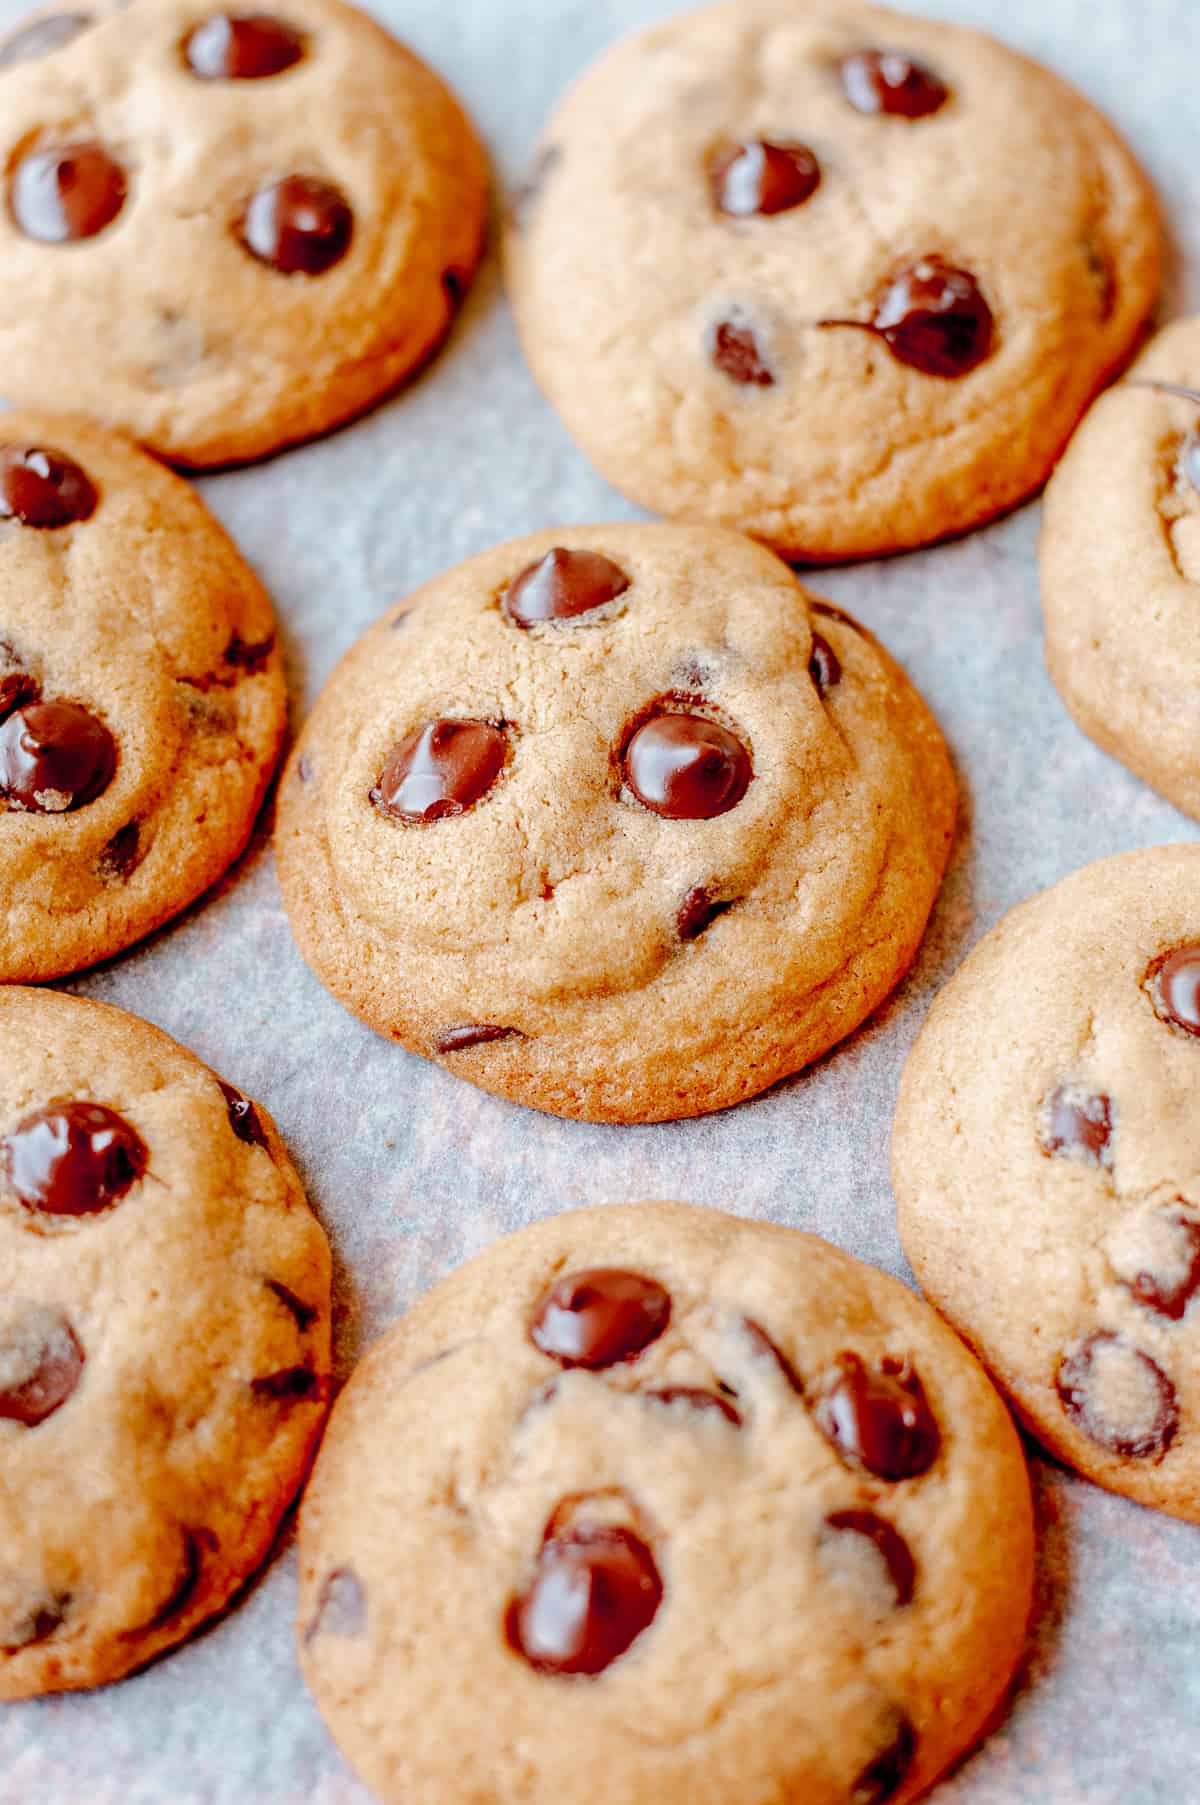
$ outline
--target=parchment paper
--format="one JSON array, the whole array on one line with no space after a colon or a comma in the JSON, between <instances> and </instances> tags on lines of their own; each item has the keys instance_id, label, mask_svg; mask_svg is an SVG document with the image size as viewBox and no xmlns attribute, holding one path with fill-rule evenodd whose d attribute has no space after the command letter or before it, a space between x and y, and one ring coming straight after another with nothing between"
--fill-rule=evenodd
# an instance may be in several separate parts
<instances>
[{"instance_id":1,"label":"parchment paper","mask_svg":"<svg viewBox=\"0 0 1200 1805\"><path fill-rule=\"evenodd\" d=\"M738 1110L692 1123L620 1130L559 1122L493 1099L383 1042L340 1010L302 966L283 917L265 831L216 893L142 947L68 987L148 1016L271 1108L300 1165L336 1251L338 1371L447 1268L537 1215L584 1203L676 1196L807 1227L905 1278L888 1179L888 1131L900 1069L932 994L1005 909L1085 862L1126 848L1194 837L1197 829L1090 745L1073 727L1043 672L1035 557L1036 505L984 532L931 552L820 575L815 585L865 620L905 664L947 731L964 780L964 821L950 879L914 975L875 1021L805 1076ZM443 568L499 540L550 524L627 517L633 512L591 472L535 389L518 350L492 255L446 351L409 390L340 435L202 486L277 598L298 721L340 654L389 603ZM1181 1805L1200 1798L1200 1532L1112 1498L1034 1457L1042 1549L1039 1605L1025 1670L1004 1723L937 1793L939 1805ZM264 1574L217 1624L137 1677L93 1694L0 1708L0 1805L364 1805L369 1797L339 1758L302 1686L293 1658L294 1561L289 1527ZM1200 306L1200 13L1193 0L912 0L926 12L987 26L1065 73L1108 110L1146 161L1166 202L1180 254L1167 305L1175 313ZM377 13L450 78L488 138L501 182L517 180L541 123L565 82L620 32L679 10L670 0L378 0ZM18 14L21 0L0 0L0 19Z\"/></svg>"}]
</instances>

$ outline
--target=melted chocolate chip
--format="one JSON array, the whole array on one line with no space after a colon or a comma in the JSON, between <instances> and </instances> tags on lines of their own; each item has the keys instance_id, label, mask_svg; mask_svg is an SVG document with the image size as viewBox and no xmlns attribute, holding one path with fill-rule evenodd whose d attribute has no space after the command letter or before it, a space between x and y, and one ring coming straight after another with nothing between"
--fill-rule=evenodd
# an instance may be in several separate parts
<instances>
[{"instance_id":1,"label":"melted chocolate chip","mask_svg":"<svg viewBox=\"0 0 1200 1805\"><path fill-rule=\"evenodd\" d=\"M141 844L140 829L137 821L131 821L119 830L105 846L98 861L100 873L106 880L127 881L139 864L144 854Z\"/></svg>"},{"instance_id":2,"label":"melted chocolate chip","mask_svg":"<svg viewBox=\"0 0 1200 1805\"><path fill-rule=\"evenodd\" d=\"M899 51L868 49L853 53L842 61L840 72L846 97L858 112L872 115L883 114L910 119L923 118L939 110L949 98L947 87L928 67Z\"/></svg>"},{"instance_id":3,"label":"melted chocolate chip","mask_svg":"<svg viewBox=\"0 0 1200 1805\"><path fill-rule=\"evenodd\" d=\"M1110 1142L1113 1124L1111 1099L1105 1094L1088 1094L1069 1084L1057 1087L1047 1098L1043 1107L1042 1146L1046 1152L1106 1166L1110 1164Z\"/></svg>"},{"instance_id":4,"label":"melted chocolate chip","mask_svg":"<svg viewBox=\"0 0 1200 1805\"><path fill-rule=\"evenodd\" d=\"M885 1566L895 1593L895 1602L898 1607L907 1604L913 1595L915 1580L915 1563L907 1543L897 1530L884 1518L869 1510L848 1509L833 1513L825 1519L825 1528L837 1534L850 1534L867 1539L878 1552Z\"/></svg>"},{"instance_id":5,"label":"melted chocolate chip","mask_svg":"<svg viewBox=\"0 0 1200 1805\"><path fill-rule=\"evenodd\" d=\"M241 240L256 258L283 274L315 276L325 273L346 255L353 234L353 214L343 195L335 186L318 178L294 174L263 187L247 203L241 223Z\"/></svg>"},{"instance_id":6,"label":"melted chocolate chip","mask_svg":"<svg viewBox=\"0 0 1200 1805\"><path fill-rule=\"evenodd\" d=\"M15 223L25 236L43 243L63 243L88 239L101 233L120 214L127 192L125 172L100 143L91 141L30 151L16 164L9 182L9 206Z\"/></svg>"},{"instance_id":7,"label":"melted chocolate chip","mask_svg":"<svg viewBox=\"0 0 1200 1805\"><path fill-rule=\"evenodd\" d=\"M662 1583L650 1548L629 1529L603 1524L580 1525L555 1536L543 1545L532 1585L510 1604L505 1628L510 1646L540 1673L565 1675L597 1675L622 1656L651 1623L662 1601Z\"/></svg>"},{"instance_id":8,"label":"melted chocolate chip","mask_svg":"<svg viewBox=\"0 0 1200 1805\"><path fill-rule=\"evenodd\" d=\"M775 374L762 349L754 329L748 323L725 319L714 326L709 335L709 355L714 366L733 381L744 386L770 387L776 382Z\"/></svg>"},{"instance_id":9,"label":"melted chocolate chip","mask_svg":"<svg viewBox=\"0 0 1200 1805\"><path fill-rule=\"evenodd\" d=\"M269 1152L268 1141L254 1103L235 1088L218 1078L217 1083L225 1100L229 1121L236 1137L244 1143Z\"/></svg>"},{"instance_id":10,"label":"melted chocolate chip","mask_svg":"<svg viewBox=\"0 0 1200 1805\"><path fill-rule=\"evenodd\" d=\"M40 690L36 681L23 672L8 672L0 681L0 722L7 719L14 711L29 702L37 700Z\"/></svg>"},{"instance_id":11,"label":"melted chocolate chip","mask_svg":"<svg viewBox=\"0 0 1200 1805\"><path fill-rule=\"evenodd\" d=\"M17 807L36 813L62 813L88 805L105 790L116 772L117 746L107 727L83 706L65 701L31 702L15 710L0 725L0 794Z\"/></svg>"},{"instance_id":12,"label":"melted chocolate chip","mask_svg":"<svg viewBox=\"0 0 1200 1805\"><path fill-rule=\"evenodd\" d=\"M734 1427L741 1427L742 1415L727 1399L719 1393L704 1389L680 1386L671 1386L648 1391L642 1394L647 1400L670 1407L680 1405L705 1414L715 1413L721 1416Z\"/></svg>"},{"instance_id":13,"label":"melted chocolate chip","mask_svg":"<svg viewBox=\"0 0 1200 1805\"><path fill-rule=\"evenodd\" d=\"M307 1366L296 1366L270 1374L256 1377L251 1381L251 1389L255 1396L277 1402L322 1401L327 1394L327 1383Z\"/></svg>"},{"instance_id":14,"label":"melted chocolate chip","mask_svg":"<svg viewBox=\"0 0 1200 1805\"><path fill-rule=\"evenodd\" d=\"M557 1280L538 1301L531 1320L530 1337L539 1350L565 1366L597 1370L633 1360L665 1332L670 1318L671 1300L665 1289L653 1280L629 1271L609 1267L572 1272Z\"/></svg>"},{"instance_id":15,"label":"melted chocolate chip","mask_svg":"<svg viewBox=\"0 0 1200 1805\"><path fill-rule=\"evenodd\" d=\"M814 633L812 639L812 647L809 665L809 673L818 691L823 695L840 682L842 675L842 665L830 642L822 635Z\"/></svg>"},{"instance_id":16,"label":"melted chocolate chip","mask_svg":"<svg viewBox=\"0 0 1200 1805\"><path fill-rule=\"evenodd\" d=\"M750 756L742 742L731 732L706 717L678 712L666 712L652 716L633 734L626 747L623 760L625 778L636 799L663 819L711 819L732 809L743 799L753 774Z\"/></svg>"},{"instance_id":17,"label":"melted chocolate chip","mask_svg":"<svg viewBox=\"0 0 1200 1805\"><path fill-rule=\"evenodd\" d=\"M1154 1359L1113 1332L1095 1332L1061 1360L1056 1376L1056 1388L1063 1408L1085 1435L1111 1452L1127 1458L1160 1458L1173 1441L1180 1421L1175 1386Z\"/></svg>"},{"instance_id":18,"label":"melted chocolate chip","mask_svg":"<svg viewBox=\"0 0 1200 1805\"><path fill-rule=\"evenodd\" d=\"M892 1738L885 1750L861 1773L851 1789L849 1805L885 1805L901 1787L909 1774L916 1751L916 1736L911 1722L901 1715L897 1719Z\"/></svg>"},{"instance_id":19,"label":"melted chocolate chip","mask_svg":"<svg viewBox=\"0 0 1200 1805\"><path fill-rule=\"evenodd\" d=\"M1191 1035L1200 1036L1200 944L1193 943L1179 947L1160 960L1153 969L1149 981L1149 992L1156 1012L1162 1020Z\"/></svg>"},{"instance_id":20,"label":"melted chocolate chip","mask_svg":"<svg viewBox=\"0 0 1200 1805\"><path fill-rule=\"evenodd\" d=\"M75 39L93 22L91 16L83 13L62 11L37 19L15 32L0 48L0 68L38 59L63 47Z\"/></svg>"},{"instance_id":21,"label":"melted chocolate chip","mask_svg":"<svg viewBox=\"0 0 1200 1805\"><path fill-rule=\"evenodd\" d=\"M358 1638L365 1632L367 1617L366 1595L360 1580L352 1568L343 1566L331 1570L325 1577L319 1590L314 1612L303 1632L306 1645L321 1633L350 1638Z\"/></svg>"},{"instance_id":22,"label":"melted chocolate chip","mask_svg":"<svg viewBox=\"0 0 1200 1805\"><path fill-rule=\"evenodd\" d=\"M796 1368L778 1345L762 1326L754 1320L745 1318L742 1325L752 1351L756 1357L769 1359L795 1394L803 1398L805 1394L805 1386Z\"/></svg>"},{"instance_id":23,"label":"melted chocolate chip","mask_svg":"<svg viewBox=\"0 0 1200 1805\"><path fill-rule=\"evenodd\" d=\"M308 1305L287 1286L280 1281L273 1279L266 1279L265 1285L288 1311L291 1315L301 1333L307 1332L318 1318L320 1313L317 1307Z\"/></svg>"},{"instance_id":24,"label":"melted chocolate chip","mask_svg":"<svg viewBox=\"0 0 1200 1805\"><path fill-rule=\"evenodd\" d=\"M1154 1211L1145 1226L1151 1245L1131 1270L1122 1271L1114 1260L1119 1282L1125 1285L1139 1304L1175 1321L1180 1321L1200 1287L1200 1219L1180 1203Z\"/></svg>"},{"instance_id":25,"label":"melted chocolate chip","mask_svg":"<svg viewBox=\"0 0 1200 1805\"><path fill-rule=\"evenodd\" d=\"M715 207L733 217L773 215L798 207L810 198L820 184L821 174L817 159L808 147L800 143L747 140L723 149L710 163L709 176Z\"/></svg>"},{"instance_id":26,"label":"melted chocolate chip","mask_svg":"<svg viewBox=\"0 0 1200 1805\"><path fill-rule=\"evenodd\" d=\"M184 55L187 65L193 74L204 80L254 80L272 77L295 65L304 56L305 44L302 35L283 20L270 15L217 13L193 30L184 43Z\"/></svg>"},{"instance_id":27,"label":"melted chocolate chip","mask_svg":"<svg viewBox=\"0 0 1200 1805\"><path fill-rule=\"evenodd\" d=\"M465 1050L477 1046L519 1037L520 1031L510 1027L485 1024L463 1024L447 1030L439 1036L435 1044L435 1051L439 1056Z\"/></svg>"},{"instance_id":28,"label":"melted chocolate chip","mask_svg":"<svg viewBox=\"0 0 1200 1805\"><path fill-rule=\"evenodd\" d=\"M697 886L688 892L678 910L676 920L676 928L679 939L686 942L697 938L720 914L732 907L732 900L713 900L702 886Z\"/></svg>"},{"instance_id":29,"label":"melted chocolate chip","mask_svg":"<svg viewBox=\"0 0 1200 1805\"><path fill-rule=\"evenodd\" d=\"M106 1105L79 1101L52 1104L25 1117L1 1144L6 1185L26 1209L51 1215L82 1216L98 1212L121 1200L146 1173L149 1155L145 1144L130 1123Z\"/></svg>"},{"instance_id":30,"label":"melted chocolate chip","mask_svg":"<svg viewBox=\"0 0 1200 1805\"><path fill-rule=\"evenodd\" d=\"M54 450L8 444L0 446L0 518L17 520L23 525L36 528L57 528L89 518L98 504L97 492L83 469L71 459Z\"/></svg>"},{"instance_id":31,"label":"melted chocolate chip","mask_svg":"<svg viewBox=\"0 0 1200 1805\"><path fill-rule=\"evenodd\" d=\"M501 605L507 618L517 627L528 628L547 621L573 619L621 596L630 586L630 578L614 562L602 554L555 547L539 561L524 569L505 590Z\"/></svg>"},{"instance_id":32,"label":"melted chocolate chip","mask_svg":"<svg viewBox=\"0 0 1200 1805\"><path fill-rule=\"evenodd\" d=\"M881 336L896 360L931 376L949 379L965 376L990 354L994 337L994 317L972 273L949 265L937 257L928 257L895 273L877 295L871 322L829 318L820 322L824 328L851 327Z\"/></svg>"},{"instance_id":33,"label":"melted chocolate chip","mask_svg":"<svg viewBox=\"0 0 1200 1805\"><path fill-rule=\"evenodd\" d=\"M412 824L428 824L466 811L488 792L505 766L509 742L504 728L487 721L443 718L428 724L397 745L390 754L369 797L383 815Z\"/></svg>"},{"instance_id":34,"label":"melted chocolate chip","mask_svg":"<svg viewBox=\"0 0 1200 1805\"><path fill-rule=\"evenodd\" d=\"M893 1482L923 1474L936 1460L940 1445L940 1435L917 1374L894 1360L885 1361L882 1369L870 1369L857 1355L847 1352L839 1356L834 1372L822 1382L813 1412L818 1427L847 1463Z\"/></svg>"},{"instance_id":35,"label":"melted chocolate chip","mask_svg":"<svg viewBox=\"0 0 1200 1805\"><path fill-rule=\"evenodd\" d=\"M0 1303L0 1417L32 1428L41 1424L65 1404L77 1388L85 1361L85 1353L69 1321L57 1310L6 1299Z\"/></svg>"}]
</instances>

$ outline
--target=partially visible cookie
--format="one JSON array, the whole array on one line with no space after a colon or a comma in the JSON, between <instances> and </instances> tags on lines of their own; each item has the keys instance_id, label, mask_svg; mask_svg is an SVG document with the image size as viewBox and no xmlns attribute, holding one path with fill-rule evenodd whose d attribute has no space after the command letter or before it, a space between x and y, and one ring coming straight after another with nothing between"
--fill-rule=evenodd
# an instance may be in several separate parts
<instances>
[{"instance_id":1,"label":"partially visible cookie","mask_svg":"<svg viewBox=\"0 0 1200 1805\"><path fill-rule=\"evenodd\" d=\"M155 1028L115 1009L49 992L9 986L0 996L0 1698L18 1698L113 1681L178 1641L222 1606L263 1559L302 1474L324 1413L329 1374L330 1264L327 1244L277 1132L266 1113Z\"/></svg>"},{"instance_id":2,"label":"partially visible cookie","mask_svg":"<svg viewBox=\"0 0 1200 1805\"><path fill-rule=\"evenodd\" d=\"M617 487L656 512L742 527L793 557L823 560L895 551L977 525L1039 488L1091 397L1131 351L1160 285L1163 237L1154 199L1130 154L1101 115L1056 76L980 33L847 0L728 0L656 25L614 47L580 78L551 119L508 237L508 274L524 348L535 374L584 451Z\"/></svg>"},{"instance_id":3,"label":"partially visible cookie","mask_svg":"<svg viewBox=\"0 0 1200 1805\"><path fill-rule=\"evenodd\" d=\"M903 1286L809 1235L677 1204L655 1203L568 1213L503 1240L441 1284L369 1353L336 1406L302 1510L299 1634L303 1671L339 1744L385 1805L594 1804L597 1787L622 1805L879 1805L911 1801L977 1736L1005 1689L1023 1643L1031 1589L1032 1528L1028 1479L1018 1440L997 1396L958 1340Z\"/></svg>"},{"instance_id":4,"label":"partially visible cookie","mask_svg":"<svg viewBox=\"0 0 1200 1805\"><path fill-rule=\"evenodd\" d=\"M76 417L19 413L0 415L0 981L47 980L117 953L183 908L222 874L245 846L278 754L286 721L286 693L271 604L259 580L190 487L124 439Z\"/></svg>"},{"instance_id":5,"label":"partially visible cookie","mask_svg":"<svg viewBox=\"0 0 1200 1805\"><path fill-rule=\"evenodd\" d=\"M1200 318L1176 322L1157 335L1126 381L1098 401L1078 431L1047 490L1040 549L1047 662L1054 682L1076 721L1092 738L1189 815L1200 815Z\"/></svg>"},{"instance_id":6,"label":"partially visible cookie","mask_svg":"<svg viewBox=\"0 0 1200 1805\"><path fill-rule=\"evenodd\" d=\"M376 401L426 358L442 338L473 275L483 239L487 185L486 159L469 122L442 80L365 14L335 0L284 0L271 12L226 10L215 0L75 0L56 10L44 10L0 44L0 99L6 191L0 226L6 285L0 304L0 392L19 405L80 408L124 428L156 451L183 465L204 466L251 458L329 429Z\"/></svg>"},{"instance_id":7,"label":"partially visible cookie","mask_svg":"<svg viewBox=\"0 0 1200 1805\"><path fill-rule=\"evenodd\" d=\"M943 875L954 825L955 785L944 743L924 704L886 651L850 618L807 595L777 558L738 534L705 527L614 525L544 532L486 553L441 576L369 632L338 666L301 735L281 789L275 850L285 903L302 954L335 995L376 1029L486 1089L553 1113L596 1120L645 1121L701 1114L747 1098L820 1056L882 1002L912 961Z\"/></svg>"},{"instance_id":8,"label":"partially visible cookie","mask_svg":"<svg viewBox=\"0 0 1200 1805\"><path fill-rule=\"evenodd\" d=\"M1035 1434L1058 1456L1100 1484L1162 1510L1200 1522L1200 1132L1195 1104L1200 1063L1200 846L1154 848L1093 864L1011 912L984 940L936 1001L904 1073L896 1119L893 1165L902 1241L926 1294L969 1340Z\"/></svg>"}]
</instances>

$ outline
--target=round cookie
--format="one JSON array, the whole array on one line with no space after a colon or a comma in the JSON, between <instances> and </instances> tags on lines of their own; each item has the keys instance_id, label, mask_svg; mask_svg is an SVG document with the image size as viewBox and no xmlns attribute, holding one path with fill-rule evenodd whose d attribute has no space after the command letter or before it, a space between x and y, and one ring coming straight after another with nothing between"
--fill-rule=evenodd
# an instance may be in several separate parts
<instances>
[{"instance_id":1,"label":"round cookie","mask_svg":"<svg viewBox=\"0 0 1200 1805\"><path fill-rule=\"evenodd\" d=\"M284 0L270 13L223 11L218 0L72 0L71 6L37 15L0 45L0 93L7 189L0 224L8 300L0 303L0 391L17 404L80 408L125 428L157 452L185 466L205 466L253 458L334 427L380 398L427 357L444 335L479 260L488 184L484 156L466 116L438 77L364 14L335 0Z\"/></svg>"},{"instance_id":2,"label":"round cookie","mask_svg":"<svg viewBox=\"0 0 1200 1805\"><path fill-rule=\"evenodd\" d=\"M177 1642L223 1606L264 1557L303 1473L323 1416L329 1375L330 1262L328 1248L278 1134L266 1114L157 1029L112 1008L48 991L0 988L0 1468L0 1698L17 1698L111 1682Z\"/></svg>"},{"instance_id":3,"label":"round cookie","mask_svg":"<svg viewBox=\"0 0 1200 1805\"><path fill-rule=\"evenodd\" d=\"M1047 490L1040 546L1040 566L1048 667L1060 694L1083 731L1184 811L1200 819L1200 634L1195 625L1200 568L1200 343L1200 318L1172 323L1153 340L1128 380L1098 401L1078 431Z\"/></svg>"},{"instance_id":4,"label":"round cookie","mask_svg":"<svg viewBox=\"0 0 1200 1805\"><path fill-rule=\"evenodd\" d=\"M1108 1488L1170 1513L1200 1521L1200 1311L1192 1306L1200 1284L1200 1135L1193 1108L1200 1068L1200 846L1140 851L1091 865L1011 912L982 942L937 1000L904 1073L895 1125L894 1178L903 1244L927 1295L971 1343L1031 1429L1055 1455Z\"/></svg>"},{"instance_id":5,"label":"round cookie","mask_svg":"<svg viewBox=\"0 0 1200 1805\"><path fill-rule=\"evenodd\" d=\"M979 1733L1004 1691L1023 1644L1031 1592L1032 1528L1027 1470L1010 1420L975 1362L932 1312L896 1282L808 1234L678 1204L654 1203L566 1213L503 1240L438 1286L368 1354L337 1404L302 1508L299 1637L303 1671L340 1746L383 1802L522 1800L523 1805L591 1805L597 1773L621 1805L900 1804L917 1796Z\"/></svg>"},{"instance_id":6,"label":"round cookie","mask_svg":"<svg viewBox=\"0 0 1200 1805\"><path fill-rule=\"evenodd\" d=\"M19 413L0 419L0 981L49 979L115 954L182 909L222 874L245 846L276 759L286 723L286 694L271 605L262 585L188 485L121 437L74 417Z\"/></svg>"},{"instance_id":7,"label":"round cookie","mask_svg":"<svg viewBox=\"0 0 1200 1805\"><path fill-rule=\"evenodd\" d=\"M812 1061L853 1030L895 985L913 957L944 871L953 829L956 790L945 747L926 707L882 647L844 614L807 596L780 561L742 536L716 528L612 525L544 532L485 553L437 579L366 635L336 669L301 736L281 787L276 848L285 902L301 952L332 993L375 1028L487 1089L556 1114L606 1121L649 1121L700 1114L745 1099Z\"/></svg>"},{"instance_id":8,"label":"round cookie","mask_svg":"<svg viewBox=\"0 0 1200 1805\"><path fill-rule=\"evenodd\" d=\"M1058 78L982 34L845 0L729 0L660 24L617 45L579 79L550 122L508 238L508 276L525 351L540 383L584 451L615 486L655 511L741 526L794 558L825 560L892 552L975 526L1039 488L1091 397L1129 353L1161 283L1162 234L1154 199L1129 153L1102 117Z\"/></svg>"}]
</instances>

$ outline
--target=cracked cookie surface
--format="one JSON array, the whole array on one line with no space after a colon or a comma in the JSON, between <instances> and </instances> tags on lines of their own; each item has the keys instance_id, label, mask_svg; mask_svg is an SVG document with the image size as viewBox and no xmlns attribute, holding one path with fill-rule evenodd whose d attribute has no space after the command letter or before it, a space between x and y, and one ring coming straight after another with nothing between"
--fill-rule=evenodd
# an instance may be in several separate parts
<instances>
[{"instance_id":1,"label":"cracked cookie surface","mask_svg":"<svg viewBox=\"0 0 1200 1805\"><path fill-rule=\"evenodd\" d=\"M484 156L469 121L439 77L362 12L332 0L285 0L269 13L226 11L212 0L87 0L83 6L40 14L0 43L6 205L0 209L0 242L11 281L0 311L0 392L19 405L79 408L124 428L163 456L192 467L249 459L325 431L377 401L428 356L446 333L481 253L488 183Z\"/></svg>"},{"instance_id":2,"label":"cracked cookie surface","mask_svg":"<svg viewBox=\"0 0 1200 1805\"><path fill-rule=\"evenodd\" d=\"M0 424L0 848L0 979L39 982L113 956L175 914L216 880L244 848L279 751L286 720L286 695L272 607L261 583L190 487L129 442L76 417L7 413Z\"/></svg>"},{"instance_id":3,"label":"cracked cookie surface","mask_svg":"<svg viewBox=\"0 0 1200 1805\"><path fill-rule=\"evenodd\" d=\"M1003 1692L1022 1646L1030 1596L1032 1535L1028 1480L1018 1440L996 1394L955 1336L903 1286L811 1236L679 1204L651 1203L567 1213L502 1240L433 1290L366 1356L335 1409L302 1510L299 1645L304 1673L342 1749L383 1801L585 1805L599 1775L622 1805L771 1805L785 1797L816 1805L898 1805L916 1797L978 1733Z\"/></svg>"},{"instance_id":4,"label":"cracked cookie surface","mask_svg":"<svg viewBox=\"0 0 1200 1805\"><path fill-rule=\"evenodd\" d=\"M1041 485L1091 397L1130 352L1159 288L1163 246L1155 202L1131 156L1103 118L1054 75L981 34L844 0L736 0L667 21L616 46L582 76L551 119L508 235L508 274L524 348L536 376L584 451L616 486L656 512L737 525L799 559L846 558L907 548L981 523Z\"/></svg>"},{"instance_id":5,"label":"cracked cookie surface","mask_svg":"<svg viewBox=\"0 0 1200 1805\"><path fill-rule=\"evenodd\" d=\"M1125 381L1097 402L1073 439L1047 490L1040 548L1040 572L1048 670L1075 720L1091 738L1187 813L1200 819L1200 634L1196 627L1200 579L1200 318L1173 323L1156 336ZM1193 395L1171 393L1153 384L1193 390Z\"/></svg>"},{"instance_id":6,"label":"cracked cookie surface","mask_svg":"<svg viewBox=\"0 0 1200 1805\"><path fill-rule=\"evenodd\" d=\"M1200 1520L1200 1461L1196 1437L1200 1270L1200 1146L1193 1106L1200 1066L1200 847L1176 846L1136 852L1089 866L1011 912L981 943L936 1001L904 1073L896 1119L893 1166L902 1242L926 1294L975 1348L1032 1430L1060 1459L1113 1490L1175 1515Z\"/></svg>"},{"instance_id":7,"label":"cracked cookie surface","mask_svg":"<svg viewBox=\"0 0 1200 1805\"><path fill-rule=\"evenodd\" d=\"M329 1375L330 1273L328 1247L279 1136L266 1114L157 1029L116 1009L43 990L0 988L0 1447L0 1697L15 1698L102 1684L138 1667L219 1610L263 1559L302 1474L324 1413Z\"/></svg>"},{"instance_id":8,"label":"cracked cookie surface","mask_svg":"<svg viewBox=\"0 0 1200 1805\"><path fill-rule=\"evenodd\" d=\"M558 1114L607 1121L655 1120L697 1114L745 1099L807 1064L856 1027L894 986L913 958L944 871L953 829L956 788L943 741L923 702L881 646L846 615L808 596L776 557L738 534L708 527L612 526L549 531L492 550L439 577L369 632L338 666L302 733L281 787L275 852L286 905L301 952L333 994L375 1028L485 1088Z\"/></svg>"}]
</instances>

